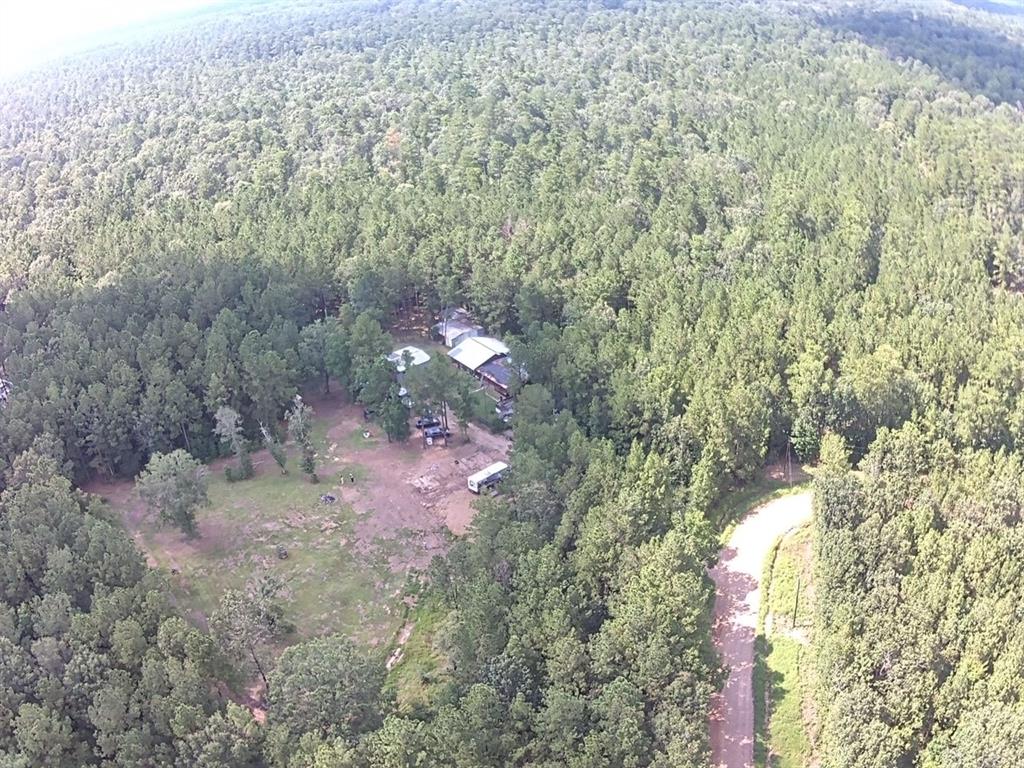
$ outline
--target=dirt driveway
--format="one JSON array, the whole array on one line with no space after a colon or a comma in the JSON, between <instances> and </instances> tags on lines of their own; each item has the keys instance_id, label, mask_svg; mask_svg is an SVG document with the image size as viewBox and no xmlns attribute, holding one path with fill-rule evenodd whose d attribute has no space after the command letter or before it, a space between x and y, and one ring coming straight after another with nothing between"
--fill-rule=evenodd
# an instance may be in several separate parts
<instances>
[{"instance_id":1,"label":"dirt driveway","mask_svg":"<svg viewBox=\"0 0 1024 768\"><path fill-rule=\"evenodd\" d=\"M760 606L760 581L766 557L777 538L809 520L812 513L812 494L806 492L775 499L751 511L736 528L710 574L716 588L713 635L714 644L730 673L725 688L712 698L710 729L712 767L717 768L754 768L754 710L753 687L754 645Z\"/></svg>"}]
</instances>

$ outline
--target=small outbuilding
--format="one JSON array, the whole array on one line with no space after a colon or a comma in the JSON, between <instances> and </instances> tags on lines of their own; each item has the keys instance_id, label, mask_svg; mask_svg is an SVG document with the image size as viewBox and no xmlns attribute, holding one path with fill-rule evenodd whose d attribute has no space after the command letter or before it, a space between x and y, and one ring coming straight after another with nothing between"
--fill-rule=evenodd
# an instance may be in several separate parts
<instances>
[{"instance_id":1,"label":"small outbuilding","mask_svg":"<svg viewBox=\"0 0 1024 768\"><path fill-rule=\"evenodd\" d=\"M453 348L463 341L468 338L475 337L482 333L482 329L478 326L468 324L457 321L448 322L439 334L446 347Z\"/></svg>"},{"instance_id":2,"label":"small outbuilding","mask_svg":"<svg viewBox=\"0 0 1024 768\"><path fill-rule=\"evenodd\" d=\"M388 361L394 364L398 372L403 373L406 369L405 358L407 353L411 359L411 366L417 366L428 362L431 358L429 354L420 348L413 346L405 346L387 355Z\"/></svg>"},{"instance_id":3,"label":"small outbuilding","mask_svg":"<svg viewBox=\"0 0 1024 768\"><path fill-rule=\"evenodd\" d=\"M432 329L435 335L441 339L445 346L452 348L457 346L463 341L469 338L483 335L483 328L474 321L467 310L463 308L458 308L446 312L439 323L435 324Z\"/></svg>"}]
</instances>

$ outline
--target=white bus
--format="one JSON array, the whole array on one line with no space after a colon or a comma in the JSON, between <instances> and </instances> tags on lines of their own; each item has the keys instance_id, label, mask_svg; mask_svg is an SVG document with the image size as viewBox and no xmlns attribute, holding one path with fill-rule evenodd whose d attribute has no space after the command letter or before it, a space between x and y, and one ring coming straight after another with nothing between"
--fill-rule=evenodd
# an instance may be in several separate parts
<instances>
[{"instance_id":1,"label":"white bus","mask_svg":"<svg viewBox=\"0 0 1024 768\"><path fill-rule=\"evenodd\" d=\"M495 484L501 480L505 471L509 468L505 462L497 462L469 476L467 483L469 490L478 494L483 490Z\"/></svg>"}]
</instances>

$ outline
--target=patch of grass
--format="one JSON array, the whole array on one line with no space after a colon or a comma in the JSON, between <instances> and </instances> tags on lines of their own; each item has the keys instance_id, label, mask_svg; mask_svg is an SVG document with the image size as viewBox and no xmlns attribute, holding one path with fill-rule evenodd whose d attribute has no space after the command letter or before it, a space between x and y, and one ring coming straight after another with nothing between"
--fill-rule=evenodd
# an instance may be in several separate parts
<instances>
[{"instance_id":1,"label":"patch of grass","mask_svg":"<svg viewBox=\"0 0 1024 768\"><path fill-rule=\"evenodd\" d=\"M345 451L372 449L382 445L387 445L388 441L386 433L377 421L365 421L362 425L353 430L338 442L338 449L343 455ZM419 444L421 439L421 433L412 427L407 443L414 446ZM406 452L397 455L404 461L411 463L417 461L416 453ZM369 438L362 436L366 430L371 434ZM356 478L361 478L357 473Z\"/></svg>"},{"instance_id":2,"label":"patch of grass","mask_svg":"<svg viewBox=\"0 0 1024 768\"><path fill-rule=\"evenodd\" d=\"M317 418L313 432L320 482L312 485L300 469L298 448L287 446L289 475L284 475L265 457L255 478L229 484L222 471L211 471L209 478L209 507L196 512L202 538L187 543L150 518L142 523L140 534L144 547L158 566L178 572L170 578L175 599L182 613L201 623L210 617L226 589L241 589L252 576L267 571L284 582L284 616L296 629L282 644L324 634L341 633L372 646L386 640L395 633L402 619L401 595L405 577L390 570L383 546L360 550L355 547L355 511L339 499L335 504L322 504L319 497L355 477L358 484L368 481L368 470L359 464L338 460L346 454L340 445L333 451L326 439L328 424ZM287 551L287 559L278 558L278 545ZM372 442L363 440L360 429L358 439L362 445Z\"/></svg>"},{"instance_id":3,"label":"patch of grass","mask_svg":"<svg viewBox=\"0 0 1024 768\"><path fill-rule=\"evenodd\" d=\"M326 419L317 418L314 411L314 418L312 428L310 434L310 439L313 445L317 448L318 452L323 453L323 449L327 447L327 435L330 425ZM300 456L297 448L295 452L296 457ZM292 446L294 450L298 447Z\"/></svg>"},{"instance_id":4,"label":"patch of grass","mask_svg":"<svg viewBox=\"0 0 1024 768\"><path fill-rule=\"evenodd\" d=\"M813 753L805 707L812 694L812 667L808 642L813 621L813 590L811 548L812 532L810 526L805 526L778 541L766 559L762 588L764 595L755 649L754 686L755 708L755 763L772 768L801 768L809 764Z\"/></svg>"},{"instance_id":5,"label":"patch of grass","mask_svg":"<svg viewBox=\"0 0 1024 768\"><path fill-rule=\"evenodd\" d=\"M780 537L774 542L765 559L762 572L761 589L763 597L760 604L758 620L758 632L763 631L765 619L769 611L769 606L771 598L772 583L774 579L776 562L777 562L779 549L784 537Z\"/></svg>"},{"instance_id":6,"label":"patch of grass","mask_svg":"<svg viewBox=\"0 0 1024 768\"><path fill-rule=\"evenodd\" d=\"M495 411L496 402L484 390L475 390L472 395L472 419L493 433L498 434L509 429L509 425L505 424Z\"/></svg>"},{"instance_id":7,"label":"patch of grass","mask_svg":"<svg viewBox=\"0 0 1024 768\"><path fill-rule=\"evenodd\" d=\"M388 676L386 686L393 695L400 713L412 715L427 709L437 694L446 684L448 677L444 655L437 648L435 642L438 631L447 614L436 600L428 599L411 610L407 619L415 625L411 634L404 645L402 658L391 670Z\"/></svg>"},{"instance_id":8,"label":"patch of grass","mask_svg":"<svg viewBox=\"0 0 1024 768\"><path fill-rule=\"evenodd\" d=\"M349 448L366 448L378 445L382 440L386 442L386 436L378 424L373 421L367 421L364 426L356 427L345 439L344 444ZM364 437L364 432L370 432L370 438Z\"/></svg>"},{"instance_id":9,"label":"patch of grass","mask_svg":"<svg viewBox=\"0 0 1024 768\"><path fill-rule=\"evenodd\" d=\"M765 643L767 650L765 665L767 672L765 679L770 705L768 725L766 765L772 768L805 768L811 756L811 746L803 719L803 697L805 688L801 679L802 664L806 663L807 648L799 642L777 634Z\"/></svg>"},{"instance_id":10,"label":"patch of grass","mask_svg":"<svg viewBox=\"0 0 1024 768\"><path fill-rule=\"evenodd\" d=\"M809 630L813 623L813 605L807 597L813 581L813 568L810 555L812 531L809 525L795 531L780 542L771 575L770 587L767 591L766 603L769 611L774 617L775 628L782 630Z\"/></svg>"}]
</instances>

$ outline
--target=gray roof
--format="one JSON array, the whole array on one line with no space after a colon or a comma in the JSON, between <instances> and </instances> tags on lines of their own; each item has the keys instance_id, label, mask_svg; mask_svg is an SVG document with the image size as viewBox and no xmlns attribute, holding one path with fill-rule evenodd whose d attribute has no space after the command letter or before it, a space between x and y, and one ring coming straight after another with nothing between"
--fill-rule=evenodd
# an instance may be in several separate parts
<instances>
[{"instance_id":1,"label":"gray roof","mask_svg":"<svg viewBox=\"0 0 1024 768\"><path fill-rule=\"evenodd\" d=\"M443 337L447 345L452 346L453 342L463 336L476 336L482 333L483 329L479 326L456 320L451 320L442 324L437 333Z\"/></svg>"},{"instance_id":2,"label":"gray roof","mask_svg":"<svg viewBox=\"0 0 1024 768\"><path fill-rule=\"evenodd\" d=\"M513 376L513 372L507 363L507 358L496 358L482 365L478 370L479 373L502 388L507 389L511 383Z\"/></svg>"}]
</instances>

